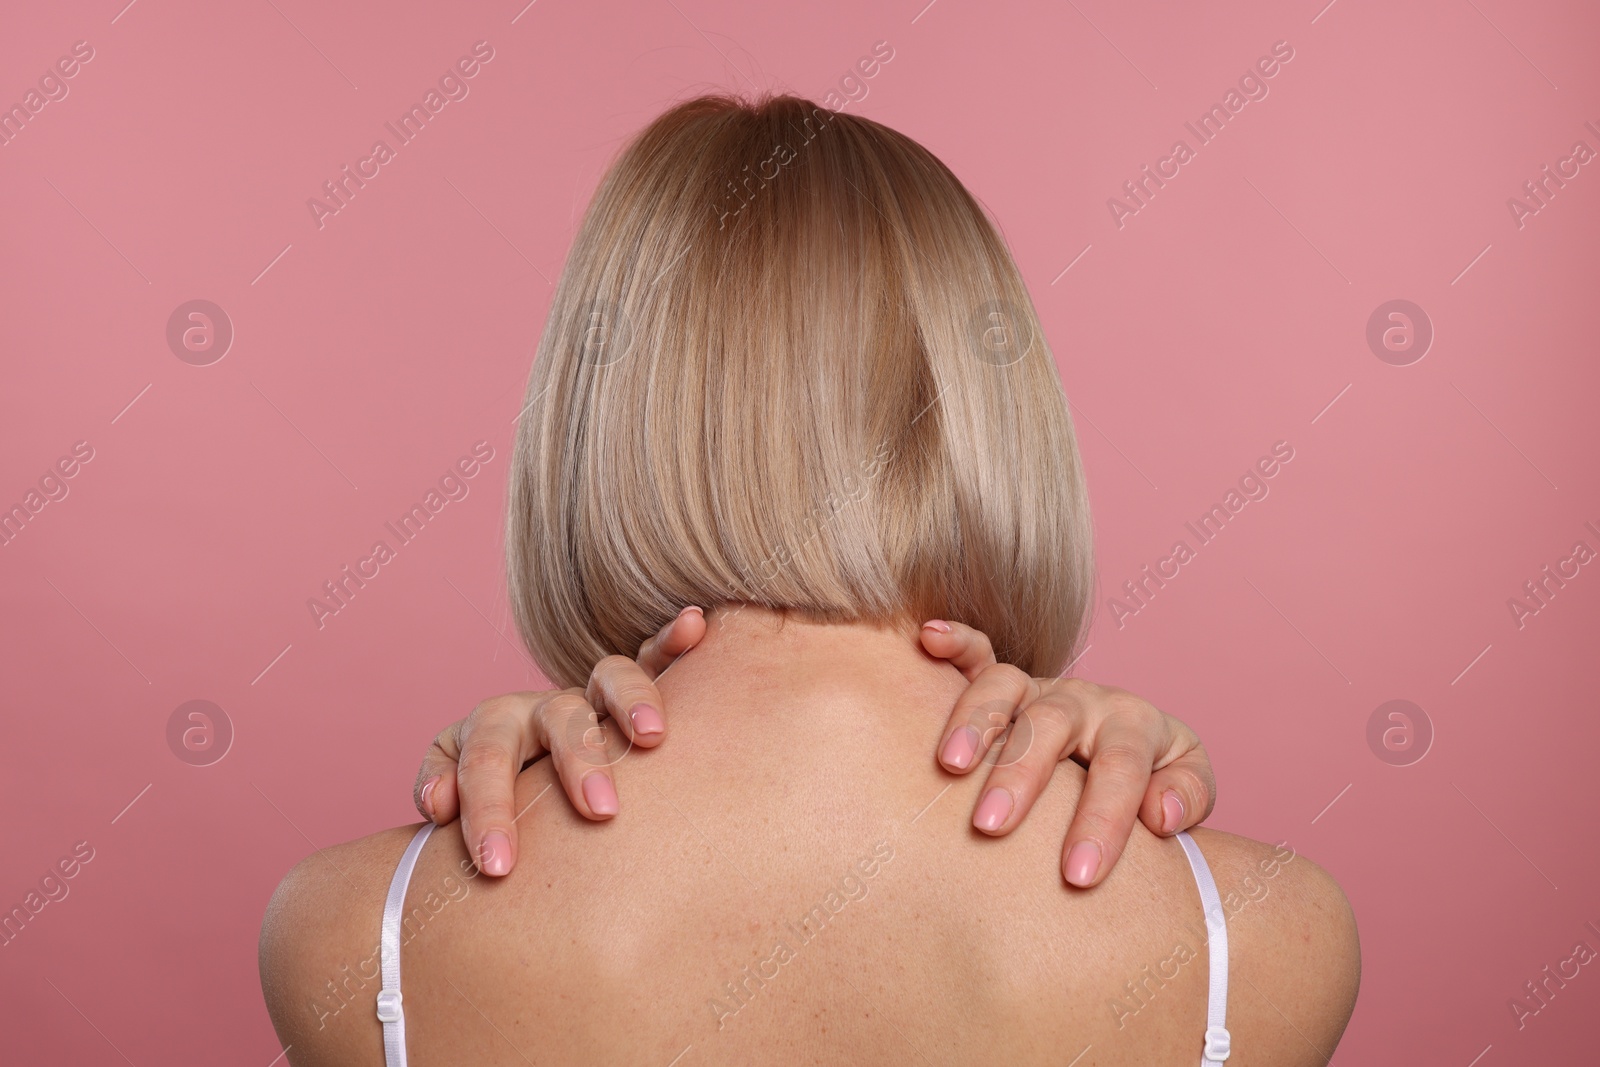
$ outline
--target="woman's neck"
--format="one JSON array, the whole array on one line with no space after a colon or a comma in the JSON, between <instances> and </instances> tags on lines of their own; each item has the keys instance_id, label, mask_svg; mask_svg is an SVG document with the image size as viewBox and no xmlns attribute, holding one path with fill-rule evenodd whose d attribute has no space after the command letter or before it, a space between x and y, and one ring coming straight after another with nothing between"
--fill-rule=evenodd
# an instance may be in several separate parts
<instances>
[{"instance_id":1,"label":"woman's neck","mask_svg":"<svg viewBox=\"0 0 1600 1067\"><path fill-rule=\"evenodd\" d=\"M916 623L820 622L750 604L729 604L708 610L706 638L666 670L657 682L670 705L680 696L691 698L727 693L745 707L766 695L789 707L810 704L809 696L833 705L839 696L856 695L892 708L910 697L920 706L927 703L926 729L932 733L931 745L966 681L954 667L925 653L918 640Z\"/></svg>"},{"instance_id":2,"label":"woman's neck","mask_svg":"<svg viewBox=\"0 0 1600 1067\"><path fill-rule=\"evenodd\" d=\"M833 622L811 621L795 613L744 603L715 606L707 612L707 634L700 644L681 660L686 666L690 660L713 660L727 665L759 663L763 668L790 667L799 674L865 667L881 670L927 668L941 663L926 654L917 638L917 628L913 623Z\"/></svg>"}]
</instances>

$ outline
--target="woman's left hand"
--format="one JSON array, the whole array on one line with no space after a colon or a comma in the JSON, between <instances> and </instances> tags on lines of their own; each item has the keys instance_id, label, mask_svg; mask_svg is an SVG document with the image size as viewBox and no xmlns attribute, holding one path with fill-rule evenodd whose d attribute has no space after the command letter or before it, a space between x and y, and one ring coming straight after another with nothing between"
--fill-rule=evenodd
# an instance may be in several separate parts
<instances>
[{"instance_id":1,"label":"woman's left hand","mask_svg":"<svg viewBox=\"0 0 1600 1067\"><path fill-rule=\"evenodd\" d=\"M1032 678L1014 666L997 663L987 636L962 624L934 620L925 624L919 636L928 654L956 665L972 684L958 699L936 751L939 763L949 771L963 775L978 766L1003 733L1006 737L972 818L978 831L1001 837L1020 824L1049 781L1056 763L1068 757L1088 765L1086 782L1063 846L1061 870L1067 882L1082 887L1097 885L1121 857L1136 818L1157 834L1166 837L1204 821L1214 805L1215 783L1210 762L1194 730L1132 693L1074 678Z\"/></svg>"}]
</instances>

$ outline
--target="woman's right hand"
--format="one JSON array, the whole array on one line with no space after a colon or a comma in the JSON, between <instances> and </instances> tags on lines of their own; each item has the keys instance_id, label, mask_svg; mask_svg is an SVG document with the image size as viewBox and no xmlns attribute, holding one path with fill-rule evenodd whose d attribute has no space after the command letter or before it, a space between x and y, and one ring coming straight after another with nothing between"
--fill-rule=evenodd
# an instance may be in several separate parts
<instances>
[{"instance_id":1,"label":"woman's right hand","mask_svg":"<svg viewBox=\"0 0 1600 1067\"><path fill-rule=\"evenodd\" d=\"M636 660L611 655L597 664L585 689L509 693L481 702L468 717L450 725L436 737L423 760L414 788L414 802L422 816L440 826L460 816L464 842L482 872L496 877L507 874L516 864L518 812L513 811L513 784L522 767L548 754L572 806L588 819L605 820L616 814L618 802L604 741L603 715L618 723L632 745L651 749L664 737L663 701L653 683L675 660L702 640L707 629L701 608L688 607L641 646Z\"/></svg>"},{"instance_id":2,"label":"woman's right hand","mask_svg":"<svg viewBox=\"0 0 1600 1067\"><path fill-rule=\"evenodd\" d=\"M1075 678L1032 678L1015 666L997 663L988 636L962 624L934 620L925 624L919 637L927 653L955 665L970 682L950 715L937 752L938 763L953 773L965 774L984 764L991 750L996 755L971 821L976 829L991 836L1004 836L1020 825L1050 780L1056 763L1069 759L1084 765L1088 772L1062 847L1061 872L1068 884L1087 888L1101 883L1120 858L1137 819L1158 836L1169 836L1204 821L1214 805L1215 783L1211 763L1196 733L1184 723L1128 691Z\"/></svg>"}]
</instances>

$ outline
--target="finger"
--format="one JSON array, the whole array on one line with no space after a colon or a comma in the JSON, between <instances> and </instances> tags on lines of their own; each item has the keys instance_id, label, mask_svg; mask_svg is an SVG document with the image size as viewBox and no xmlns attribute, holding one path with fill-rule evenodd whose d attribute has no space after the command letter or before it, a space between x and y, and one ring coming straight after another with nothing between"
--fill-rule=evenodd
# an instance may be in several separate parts
<instances>
[{"instance_id":1,"label":"finger","mask_svg":"<svg viewBox=\"0 0 1600 1067\"><path fill-rule=\"evenodd\" d=\"M1153 733L1137 720L1119 716L1106 720L1091 745L1080 746L1079 752L1090 760L1085 783L1063 847L1062 872L1068 883L1086 888L1100 883L1121 856L1141 808L1159 750Z\"/></svg>"},{"instance_id":2,"label":"finger","mask_svg":"<svg viewBox=\"0 0 1600 1067\"><path fill-rule=\"evenodd\" d=\"M1215 796L1214 778L1209 760L1203 748L1196 742L1194 747L1180 755L1170 763L1152 773L1140 812L1140 820L1153 832L1165 837L1205 821L1214 806Z\"/></svg>"},{"instance_id":3,"label":"finger","mask_svg":"<svg viewBox=\"0 0 1600 1067\"><path fill-rule=\"evenodd\" d=\"M456 774L456 764L452 760L446 769L424 782L418 797L420 810L424 816L436 825L445 825L459 817L459 789Z\"/></svg>"},{"instance_id":4,"label":"finger","mask_svg":"<svg viewBox=\"0 0 1600 1067\"><path fill-rule=\"evenodd\" d=\"M1013 723L974 810L973 826L990 836L1003 836L1022 822L1038 797L1043 792L1061 759L1073 749L1076 739L1076 725L1065 707L1043 700L1027 705Z\"/></svg>"},{"instance_id":5,"label":"finger","mask_svg":"<svg viewBox=\"0 0 1600 1067\"><path fill-rule=\"evenodd\" d=\"M920 634L923 647L934 657L949 661L966 675L969 681L975 681L984 670L996 663L991 643L985 634L963 624L939 620L925 622Z\"/></svg>"},{"instance_id":6,"label":"finger","mask_svg":"<svg viewBox=\"0 0 1600 1067\"><path fill-rule=\"evenodd\" d=\"M614 720L601 714L577 689L571 689L555 695L543 705L537 716L540 731L557 774L572 805L587 818L594 820L609 819L618 812L618 799L610 768L627 752L627 744Z\"/></svg>"},{"instance_id":7,"label":"finger","mask_svg":"<svg viewBox=\"0 0 1600 1067\"><path fill-rule=\"evenodd\" d=\"M956 773L963 773L976 766L1011 721L1018 709L1033 699L1038 689L1036 683L1020 669L1006 664L992 664L976 675L971 684L958 698L937 749L938 760L946 769Z\"/></svg>"},{"instance_id":8,"label":"finger","mask_svg":"<svg viewBox=\"0 0 1600 1067\"><path fill-rule=\"evenodd\" d=\"M419 812L427 819L437 825L445 825L457 816L456 789L456 771L459 748L456 738L457 732L464 723L463 719L447 728L433 741L424 757L414 787L414 801Z\"/></svg>"},{"instance_id":9,"label":"finger","mask_svg":"<svg viewBox=\"0 0 1600 1067\"><path fill-rule=\"evenodd\" d=\"M481 872L497 877L507 874L515 866L517 837L513 808L515 779L525 762L547 751L533 723L543 698L534 694L513 694L481 703L455 733L457 753L456 783L463 840ZM450 755L450 744L440 746L444 754Z\"/></svg>"},{"instance_id":10,"label":"finger","mask_svg":"<svg viewBox=\"0 0 1600 1067\"><path fill-rule=\"evenodd\" d=\"M702 610L694 605L683 609L674 619L641 645L637 659L639 666L653 679L667 669L677 658L700 642L705 635L707 627Z\"/></svg>"},{"instance_id":11,"label":"finger","mask_svg":"<svg viewBox=\"0 0 1600 1067\"><path fill-rule=\"evenodd\" d=\"M650 676L638 663L619 655L611 655L600 661L593 670L585 694L587 705L616 721L630 741L644 747L654 747L662 740L665 723L661 713L663 701Z\"/></svg>"}]
</instances>

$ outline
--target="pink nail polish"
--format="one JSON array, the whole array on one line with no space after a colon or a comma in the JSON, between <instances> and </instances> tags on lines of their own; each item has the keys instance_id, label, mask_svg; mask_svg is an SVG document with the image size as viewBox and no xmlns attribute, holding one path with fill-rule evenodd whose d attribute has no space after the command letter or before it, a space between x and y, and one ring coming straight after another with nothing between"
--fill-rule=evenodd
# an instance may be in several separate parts
<instances>
[{"instance_id":1,"label":"pink nail polish","mask_svg":"<svg viewBox=\"0 0 1600 1067\"><path fill-rule=\"evenodd\" d=\"M596 771L585 777L582 782L582 791L586 801L593 812L602 815L614 815L618 810L618 800L613 784L607 776Z\"/></svg>"},{"instance_id":2,"label":"pink nail polish","mask_svg":"<svg viewBox=\"0 0 1600 1067\"><path fill-rule=\"evenodd\" d=\"M1175 832L1182 823L1184 816L1184 806L1180 796L1174 791L1170 789L1164 792L1162 800L1162 808L1163 816L1162 827L1164 832L1169 833Z\"/></svg>"},{"instance_id":3,"label":"pink nail polish","mask_svg":"<svg viewBox=\"0 0 1600 1067\"><path fill-rule=\"evenodd\" d=\"M989 790L982 799L974 815L973 823L978 829L990 832L996 831L1003 825L1013 809L1013 800L1009 792L1002 788L997 787Z\"/></svg>"},{"instance_id":4,"label":"pink nail polish","mask_svg":"<svg viewBox=\"0 0 1600 1067\"><path fill-rule=\"evenodd\" d=\"M661 734L664 729L664 723L660 714L656 709L647 704L642 703L634 706L630 711L630 717L636 734Z\"/></svg>"},{"instance_id":5,"label":"pink nail polish","mask_svg":"<svg viewBox=\"0 0 1600 1067\"><path fill-rule=\"evenodd\" d=\"M1100 847L1092 841L1080 841L1068 851L1064 872L1069 883L1082 887L1088 886L1097 874L1101 859Z\"/></svg>"},{"instance_id":6,"label":"pink nail polish","mask_svg":"<svg viewBox=\"0 0 1600 1067\"><path fill-rule=\"evenodd\" d=\"M485 837L481 846L480 868L483 872L492 876L503 876L510 871L510 839L501 831L493 831Z\"/></svg>"},{"instance_id":7,"label":"pink nail polish","mask_svg":"<svg viewBox=\"0 0 1600 1067\"><path fill-rule=\"evenodd\" d=\"M946 634L951 633L951 627L949 623L942 620L930 620L924 624L924 629L929 629L939 633Z\"/></svg>"},{"instance_id":8,"label":"pink nail polish","mask_svg":"<svg viewBox=\"0 0 1600 1067\"><path fill-rule=\"evenodd\" d=\"M420 794L420 800L423 811L430 822L436 821L435 813L432 805L431 794L441 777L436 775L425 783Z\"/></svg>"},{"instance_id":9,"label":"pink nail polish","mask_svg":"<svg viewBox=\"0 0 1600 1067\"><path fill-rule=\"evenodd\" d=\"M945 745L941 757L943 763L948 767L964 771L970 764L975 754L979 737L976 730L971 727L964 727L950 736Z\"/></svg>"}]
</instances>

